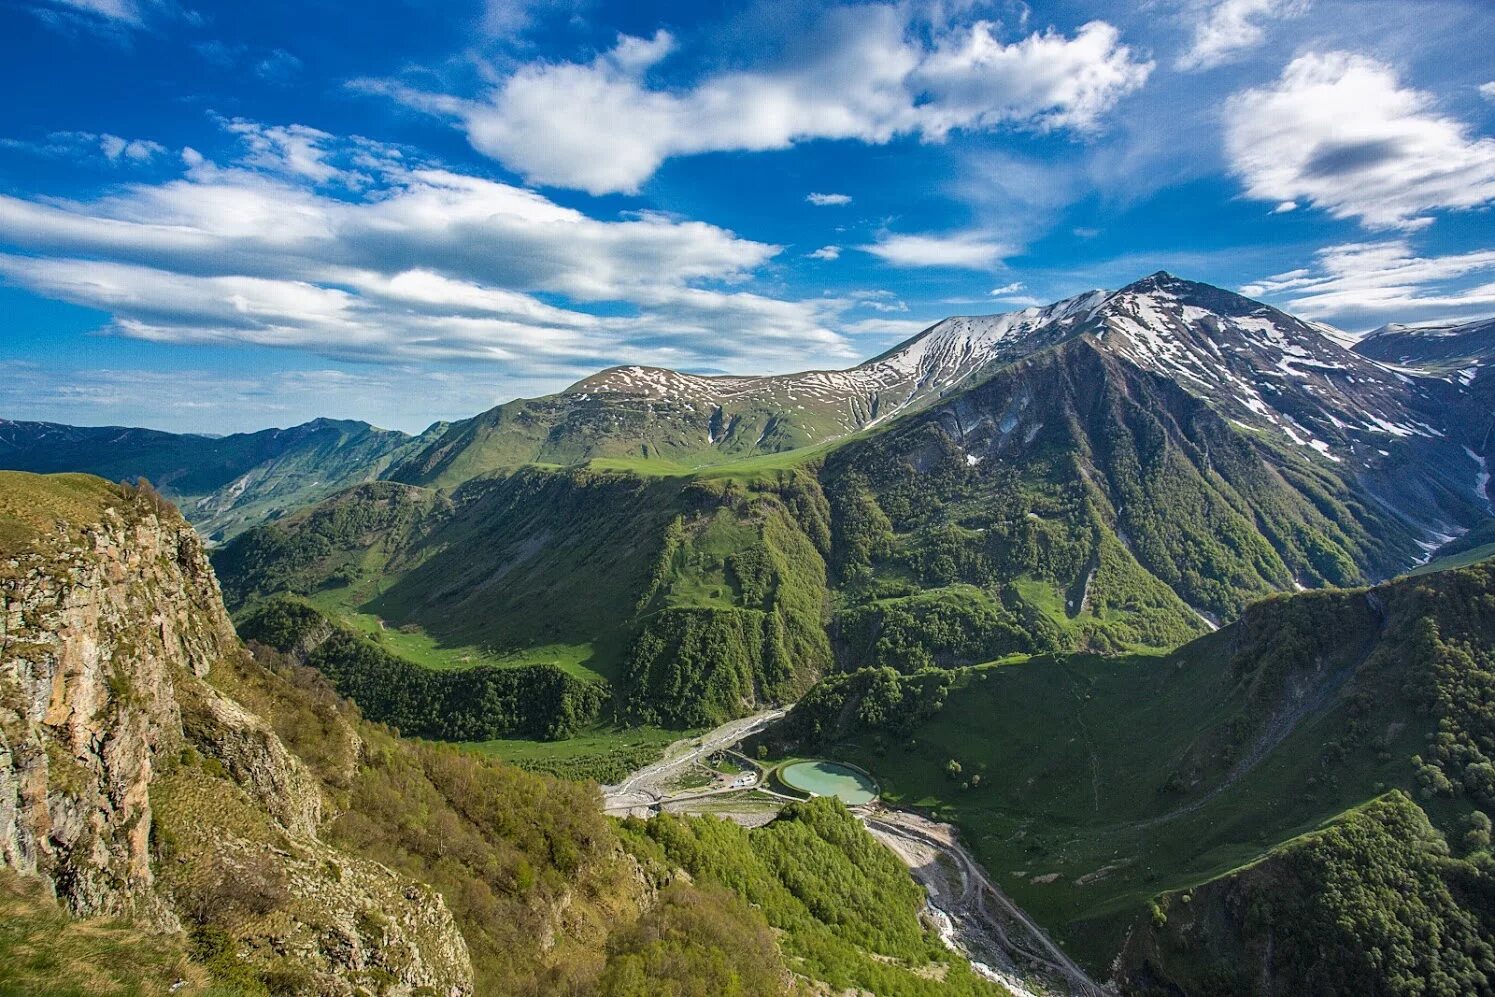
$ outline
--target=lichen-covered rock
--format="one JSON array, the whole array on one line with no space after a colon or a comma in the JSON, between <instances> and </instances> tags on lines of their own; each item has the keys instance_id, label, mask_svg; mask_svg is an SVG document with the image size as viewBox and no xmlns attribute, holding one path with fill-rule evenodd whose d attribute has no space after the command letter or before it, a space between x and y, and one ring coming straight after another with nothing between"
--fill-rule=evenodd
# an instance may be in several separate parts
<instances>
[{"instance_id":1,"label":"lichen-covered rock","mask_svg":"<svg viewBox=\"0 0 1495 997\"><path fill-rule=\"evenodd\" d=\"M199 538L174 511L154 496L71 475L64 479L5 473L0 518L0 865L42 879L73 914L124 916L157 931L214 931L250 969L276 969L280 983L318 993L470 993L472 972L465 944L439 894L370 861L347 856L318 838L323 802L319 782L265 721L204 681L215 663L242 653ZM72 513L52 524L31 510L55 507Z\"/></svg>"}]
</instances>

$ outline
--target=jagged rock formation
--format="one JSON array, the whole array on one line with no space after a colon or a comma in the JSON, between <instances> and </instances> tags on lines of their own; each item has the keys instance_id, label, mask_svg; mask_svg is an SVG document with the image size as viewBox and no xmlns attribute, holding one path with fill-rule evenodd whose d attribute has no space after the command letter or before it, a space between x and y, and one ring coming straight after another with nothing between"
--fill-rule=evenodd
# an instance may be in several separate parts
<instances>
[{"instance_id":1,"label":"jagged rock formation","mask_svg":"<svg viewBox=\"0 0 1495 997\"><path fill-rule=\"evenodd\" d=\"M0 864L45 881L66 909L77 915L121 915L161 931L227 929L218 942L233 958L256 966L288 961L310 988L326 993L352 993L359 980L378 978L389 992L470 993L472 973L464 941L438 893L367 860L348 855L321 840L322 797L318 781L264 721L208 684L215 665L243 652L225 612L200 539L171 507L154 496L79 476L49 477L0 473L0 801Z\"/></svg>"}]
</instances>

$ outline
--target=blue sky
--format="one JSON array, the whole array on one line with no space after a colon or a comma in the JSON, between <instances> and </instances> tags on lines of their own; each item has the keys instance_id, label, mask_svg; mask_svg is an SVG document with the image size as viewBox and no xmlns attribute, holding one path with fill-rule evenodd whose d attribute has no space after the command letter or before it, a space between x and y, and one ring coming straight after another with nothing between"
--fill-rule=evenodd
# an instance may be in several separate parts
<instances>
[{"instance_id":1,"label":"blue sky","mask_svg":"<svg viewBox=\"0 0 1495 997\"><path fill-rule=\"evenodd\" d=\"M559 0L194 3L189 0L0 0L0 417L225 433L336 415L414 431L519 396L555 391L601 367L629 361L733 374L852 365L947 315L1007 311L1129 281L1159 269L1233 288L1349 330L1495 314L1495 15L1488 0L1149 0L1134 2L613 3Z\"/></svg>"}]
</instances>

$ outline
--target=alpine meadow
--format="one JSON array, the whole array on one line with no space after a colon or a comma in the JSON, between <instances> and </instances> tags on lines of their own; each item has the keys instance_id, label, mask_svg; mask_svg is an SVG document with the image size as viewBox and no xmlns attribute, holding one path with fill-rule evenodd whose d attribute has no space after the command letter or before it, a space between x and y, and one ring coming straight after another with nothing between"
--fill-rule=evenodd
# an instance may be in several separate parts
<instances>
[{"instance_id":1,"label":"alpine meadow","mask_svg":"<svg viewBox=\"0 0 1495 997\"><path fill-rule=\"evenodd\" d=\"M527 997L1495 995L1495 66L1495 16L1483 0L1078 0L807 0L691 5L659 0L463 0L455 5L19 0L0 14L0 418L0 994L220 997Z\"/></svg>"}]
</instances>

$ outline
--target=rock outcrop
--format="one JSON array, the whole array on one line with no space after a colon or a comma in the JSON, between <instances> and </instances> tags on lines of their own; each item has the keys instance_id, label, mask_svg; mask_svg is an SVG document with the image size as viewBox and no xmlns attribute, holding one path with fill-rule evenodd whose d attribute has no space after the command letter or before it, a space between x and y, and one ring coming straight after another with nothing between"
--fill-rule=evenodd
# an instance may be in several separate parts
<instances>
[{"instance_id":1,"label":"rock outcrop","mask_svg":"<svg viewBox=\"0 0 1495 997\"><path fill-rule=\"evenodd\" d=\"M322 993L470 993L473 975L465 943L440 895L374 862L342 853L319 837L323 803L319 781L264 720L208 684L214 664L242 654L199 538L174 510L155 496L77 476L61 478L5 473L0 484L0 837L0 865L40 879L75 916L123 916L159 932L185 931L214 941L234 963L294 975L295 988ZM54 519L44 513L54 504L67 511Z\"/></svg>"}]
</instances>

